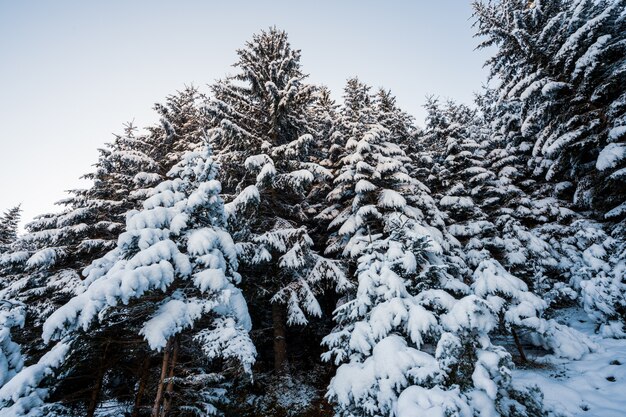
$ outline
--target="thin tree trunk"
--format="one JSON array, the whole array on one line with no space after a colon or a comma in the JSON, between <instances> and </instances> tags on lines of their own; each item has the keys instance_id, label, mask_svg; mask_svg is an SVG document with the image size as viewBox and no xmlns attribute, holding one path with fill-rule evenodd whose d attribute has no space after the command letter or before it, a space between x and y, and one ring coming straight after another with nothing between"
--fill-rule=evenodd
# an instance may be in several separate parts
<instances>
[{"instance_id":1,"label":"thin tree trunk","mask_svg":"<svg viewBox=\"0 0 626 417\"><path fill-rule=\"evenodd\" d=\"M160 376L157 387L157 391L155 401L152 412L152 417L159 417L161 405L163 397L164 381L167 374L169 362L172 341L170 338L167 343L163 355L162 367Z\"/></svg>"},{"instance_id":2,"label":"thin tree trunk","mask_svg":"<svg viewBox=\"0 0 626 417\"><path fill-rule=\"evenodd\" d=\"M104 375L106 371L107 352L109 347L110 341L107 340L101 359L96 379L96 384L93 389L87 411L86 417L93 417L99 402L100 395L102 388Z\"/></svg>"},{"instance_id":3,"label":"thin tree trunk","mask_svg":"<svg viewBox=\"0 0 626 417\"><path fill-rule=\"evenodd\" d=\"M523 363L527 363L527 359L524 351L518 336L515 330L516 329L511 328L512 335L517 348L520 355L520 358Z\"/></svg>"},{"instance_id":4,"label":"thin tree trunk","mask_svg":"<svg viewBox=\"0 0 626 417\"><path fill-rule=\"evenodd\" d=\"M147 356L144 360L142 364L141 373L139 384L137 392L135 399L133 410L130 417L139 417L139 410L143 397L147 383L148 378L149 374L150 356Z\"/></svg>"},{"instance_id":5,"label":"thin tree trunk","mask_svg":"<svg viewBox=\"0 0 626 417\"><path fill-rule=\"evenodd\" d=\"M278 303L272 303L272 314L274 337L274 341L273 345L274 351L274 362L276 374L282 374L286 366L287 354L286 331L286 326L283 311L283 306Z\"/></svg>"},{"instance_id":6,"label":"thin tree trunk","mask_svg":"<svg viewBox=\"0 0 626 417\"><path fill-rule=\"evenodd\" d=\"M173 379L176 365L179 346L178 340L175 339L173 342L172 353L169 372L168 377L169 380L165 391L164 404L162 412L161 417L166 417L171 407L172 401L172 396L174 385Z\"/></svg>"}]
</instances>

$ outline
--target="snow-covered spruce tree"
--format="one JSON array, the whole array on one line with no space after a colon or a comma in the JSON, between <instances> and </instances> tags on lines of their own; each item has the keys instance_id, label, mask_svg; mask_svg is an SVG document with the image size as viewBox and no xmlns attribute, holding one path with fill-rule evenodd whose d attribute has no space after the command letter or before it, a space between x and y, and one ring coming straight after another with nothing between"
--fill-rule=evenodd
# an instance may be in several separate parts
<instances>
[{"instance_id":1,"label":"snow-covered spruce tree","mask_svg":"<svg viewBox=\"0 0 626 417\"><path fill-rule=\"evenodd\" d=\"M152 400L152 415L194 415L213 412L215 404L203 403L219 394L210 384L217 376L206 373L208 368L186 363L192 352L210 360L236 361L249 374L257 352L248 336L251 322L243 295L236 286L240 280L235 244L225 228L226 222L220 184L216 179L217 167L207 148L199 152L189 152L169 173L170 179L162 182L151 191L141 210L129 212L126 223L126 231L119 236L117 247L87 268L83 290L49 317L42 328L44 341L61 338L70 339L72 348L62 366L70 376L74 358L78 359L82 344L106 331L103 327L110 326L118 332L113 344L125 338L119 332L130 332L145 339L150 350L163 352L161 363L147 364L161 370L153 390L146 391L147 380L139 380L131 398L127 394L117 399L122 409L133 407L135 416L146 402ZM104 390L99 380L100 392L95 392L96 404L88 404L87 413L91 416ZM135 356L137 347L129 345L126 353ZM195 388L179 391L190 384ZM193 394L191 399L180 393ZM181 365L185 372L178 375Z\"/></svg>"},{"instance_id":2,"label":"snow-covered spruce tree","mask_svg":"<svg viewBox=\"0 0 626 417\"><path fill-rule=\"evenodd\" d=\"M24 359L22 355L21 348L19 344L12 340L11 329L24 326L24 306L22 305L13 303L7 300L1 300L0 305L0 388L7 382L14 377L16 373L22 370Z\"/></svg>"},{"instance_id":3,"label":"snow-covered spruce tree","mask_svg":"<svg viewBox=\"0 0 626 417\"><path fill-rule=\"evenodd\" d=\"M586 219L579 219L574 222L563 232L563 236L560 240L561 251L566 255L569 261L570 280L566 288L580 293L580 303L591 318L595 320L598 325L599 333L606 337L626 338L626 284L623 279L626 274L626 241L620 238L616 239L607 234L603 224ZM617 236L623 236L625 230L623 224L615 225L613 233Z\"/></svg>"},{"instance_id":4,"label":"snow-covered spruce tree","mask_svg":"<svg viewBox=\"0 0 626 417\"><path fill-rule=\"evenodd\" d=\"M449 101L442 106L434 99L430 97L427 109L427 122L420 141L424 150L429 154L438 153L433 161L428 184L441 209L449 215L452 211L460 219L477 216L472 212L476 209L471 196L480 190L475 188L492 174L482 166L482 162L475 151L479 147L477 134L476 111L464 105ZM438 149L443 144L443 149Z\"/></svg>"},{"instance_id":5,"label":"snow-covered spruce tree","mask_svg":"<svg viewBox=\"0 0 626 417\"><path fill-rule=\"evenodd\" d=\"M418 178L422 178L436 197L441 198L441 194L444 181L442 177L446 174L445 159L449 151L446 145L451 138L467 137L469 129L474 127L475 110L449 100L442 104L435 96L428 96L424 108L426 109L425 126L423 130L416 132L413 150L407 154L413 159L413 170L412 175Z\"/></svg>"},{"instance_id":6,"label":"snow-covered spruce tree","mask_svg":"<svg viewBox=\"0 0 626 417\"><path fill-rule=\"evenodd\" d=\"M20 204L6 211L0 218L0 253L8 251L11 245L17 238L17 232L20 219L21 209Z\"/></svg>"},{"instance_id":7,"label":"snow-covered spruce tree","mask_svg":"<svg viewBox=\"0 0 626 417\"><path fill-rule=\"evenodd\" d=\"M624 218L626 151L626 94L622 88L626 75L622 64L626 53L626 21L624 17L626 2L622 0L569 0L547 1L502 0L495 2L475 2L477 35L484 38L482 46L496 45L495 55L488 61L493 75L501 79L500 96L503 100L520 100L521 133L532 145L525 150L534 174L562 187L564 182L570 182L569 197L578 207L591 208L611 219Z\"/></svg>"},{"instance_id":8,"label":"snow-covered spruce tree","mask_svg":"<svg viewBox=\"0 0 626 417\"><path fill-rule=\"evenodd\" d=\"M543 187L530 177L522 151L530 145L519 134L519 120L516 103L495 101L493 90L487 90L476 99L480 110L475 140L479 145L474 154L474 158L479 167L485 171L483 176L477 176L472 198L490 223L487 238L470 239L466 248L469 263L475 268L482 259L485 252L497 260L511 273L525 282L535 294L552 298L572 301L573 291L569 288L568 265L567 256L560 250L561 230L565 230L575 214L557 194L545 195Z\"/></svg>"},{"instance_id":9,"label":"snow-covered spruce tree","mask_svg":"<svg viewBox=\"0 0 626 417\"><path fill-rule=\"evenodd\" d=\"M522 166L529 166L534 177L525 174L526 192L533 187L535 200L543 203L543 214L570 203L608 220L606 233L610 238L602 247L618 251L601 255L611 261L604 264L605 278L587 286L584 270L575 266L587 263L579 255L592 248L582 248L579 243L558 250L569 254L561 258L560 272L569 271L569 282L562 283L557 290L563 294L580 292L585 306L605 306L608 293L619 299L626 298L624 276L621 271L622 255L619 250L623 241L623 226L613 224L623 221L625 150L626 101L622 86L626 77L622 64L626 51L624 47L624 14L626 3L622 1L539 1L530 3L512 0L488 3L475 3L478 35L486 37L485 45L497 45L496 54L489 62L493 74L503 81L498 89L500 107L512 109L515 122L504 126L505 136L515 136L509 148L509 157L518 159ZM567 228L544 225L535 232L544 240L558 244L572 235L585 234L588 221L577 221ZM598 312L594 315L603 329L622 327L615 320L620 314ZM526 212L537 212L537 203ZM624 333L620 330L608 332L616 335Z\"/></svg>"},{"instance_id":10,"label":"snow-covered spruce tree","mask_svg":"<svg viewBox=\"0 0 626 417\"><path fill-rule=\"evenodd\" d=\"M339 115L339 106L331 96L330 90L326 86L321 86L316 89L313 102L309 113L311 120L309 124L313 131L313 137L317 138L315 146L311 147L308 155L310 160L317 163L330 171L340 158L343 148L338 131ZM316 182L309 190L306 198L308 219L307 226L310 230L314 242L325 242L326 224L321 224L315 215L326 209L326 196L332 185L332 176L328 175Z\"/></svg>"},{"instance_id":11,"label":"snow-covered spruce tree","mask_svg":"<svg viewBox=\"0 0 626 417\"><path fill-rule=\"evenodd\" d=\"M446 233L427 222L436 208L425 187L407 173L404 161L406 156L398 144L389 141L390 131L371 122L362 136L350 138L346 145L346 154L336 175L335 188L329 196L337 216L330 226L334 232L329 242L329 252L338 252L349 261L359 285L335 311L337 328L323 340L329 350L323 357L340 365L329 387L327 396L335 404L337 416L410 416L425 413L465 416L499 411L502 415L543 415L541 400L533 390L514 390L510 384L510 354L490 343L488 334L497 324L496 314L485 301L469 294L470 289L459 277L458 266L450 262L451 243Z\"/></svg>"},{"instance_id":12,"label":"snow-covered spruce tree","mask_svg":"<svg viewBox=\"0 0 626 417\"><path fill-rule=\"evenodd\" d=\"M318 158L324 166L330 165L332 160L337 160L330 155L335 152L331 148L333 144L332 139L335 133L336 127L338 123L338 112L339 106L331 96L331 91L325 86L319 86L314 94L315 98L311 107L312 125L315 133L314 136L318 138L322 142L322 146L316 147L319 152Z\"/></svg>"},{"instance_id":13,"label":"snow-covered spruce tree","mask_svg":"<svg viewBox=\"0 0 626 417\"><path fill-rule=\"evenodd\" d=\"M336 123L336 128L331 137L331 146L329 150L329 154L333 163L332 167L336 169L341 164L341 160L346 152L346 144L351 137L357 137L362 135L369 125L376 122L377 116L375 113L374 105L370 87L362 82L356 76L347 80L344 90L343 99L343 104Z\"/></svg>"},{"instance_id":14,"label":"snow-covered spruce tree","mask_svg":"<svg viewBox=\"0 0 626 417\"><path fill-rule=\"evenodd\" d=\"M407 155L416 150L416 142L415 144L417 130L414 124L414 118L409 114L398 107L396 103L396 98L390 90L378 89L373 99L374 108L377 116L378 123L390 131L392 142L400 144Z\"/></svg>"},{"instance_id":15,"label":"snow-covered spruce tree","mask_svg":"<svg viewBox=\"0 0 626 417\"><path fill-rule=\"evenodd\" d=\"M229 226L237 243L241 261L242 285L255 320L253 336L259 351L259 371L262 384L268 374L280 377L284 375L290 358L304 357L290 376L296 378L303 377L306 370L318 365L305 357L315 357L319 351L307 355L305 350L318 345L322 336L309 329L301 331L308 321L321 315L320 295L329 287L341 292L348 284L339 263L321 256L316 249L309 230L315 210L307 196L314 185L327 179L331 174L318 163L318 146L322 145L321 138L315 138L317 123L313 121L312 108L316 101L315 88L307 84L300 66L300 52L291 48L285 32L272 28L254 35L245 48L238 51L237 72L214 85L213 95L206 108L210 127L209 136L216 149L216 156L224 168L222 176L228 201ZM264 389L266 393L259 401L271 400L272 395L288 383L267 382ZM295 347L287 349L290 339Z\"/></svg>"},{"instance_id":16,"label":"snow-covered spruce tree","mask_svg":"<svg viewBox=\"0 0 626 417\"><path fill-rule=\"evenodd\" d=\"M186 152L201 149L204 144L206 129L205 120L202 109L202 103L207 99L195 86L187 86L182 90L167 96L164 103L155 104L154 109L159 116L159 123L148 128L149 134L146 140L151 144L153 151L150 155L159 165L159 173L164 177L174 164L178 163Z\"/></svg>"},{"instance_id":17,"label":"snow-covered spruce tree","mask_svg":"<svg viewBox=\"0 0 626 417\"><path fill-rule=\"evenodd\" d=\"M423 152L415 157L419 160L414 161L414 165L421 165L422 170L417 171L429 176L427 182L439 208L444 215L447 229L463 245L463 256L471 269L475 268L482 259L490 255L484 250L485 242L494 238L495 227L481 207L485 191L489 190L488 184L496 177L485 164L484 153L480 151L480 142L484 139L481 134L481 124L474 109L449 101L442 105L432 97L427 100L427 122L418 143ZM439 148L443 142L444 148Z\"/></svg>"},{"instance_id":18,"label":"snow-covered spruce tree","mask_svg":"<svg viewBox=\"0 0 626 417\"><path fill-rule=\"evenodd\" d=\"M500 330L511 334L518 349L521 361L527 361L519 334L520 330L528 338L530 342L551 352L557 356L574 360L579 359L585 354L593 350L597 347L584 335L573 329L558 323L554 319L547 320L542 317L548 305L546 301L531 292L523 281L507 272L498 261L491 259L484 259L478 266L473 274L472 290L475 295L485 300L497 315Z\"/></svg>"},{"instance_id":19,"label":"snow-covered spruce tree","mask_svg":"<svg viewBox=\"0 0 626 417\"><path fill-rule=\"evenodd\" d=\"M86 177L94 182L89 189L72 191L71 197L62 202L67 208L61 213L41 216L26 226L27 233L17 238L10 251L0 255L0 273L3 277L0 298L26 306L26 324L21 328L11 330L28 358L27 365L35 362L46 351L41 342L41 325L52 311L70 299L81 285L80 271L95 258L104 254L114 246L118 235L124 229L124 213L135 207L145 194L145 190L152 180L151 172L157 167L153 160L146 155L146 144L142 137L136 135L133 127L128 125L123 135L116 136L115 140L100 151L100 157L95 166L95 171Z\"/></svg>"},{"instance_id":20,"label":"snow-covered spruce tree","mask_svg":"<svg viewBox=\"0 0 626 417\"><path fill-rule=\"evenodd\" d=\"M542 346L560 356L578 358L589 350L589 344L583 336L551 320L547 321L541 317L548 306L542 299L528 291L528 285L505 270L496 259L500 259L514 271L523 273L525 268L535 275L531 283L536 290L538 281L545 286L544 280L557 268L546 268L547 261L556 263L557 255L551 245L525 228L521 222L532 216L538 217L542 215L532 199L514 200L524 192L516 188L511 193L512 182L505 176L512 173L511 162L496 174L490 170L491 166L498 167L498 152L494 152L494 160L487 160L485 150L491 146L490 139L497 136L482 125L492 117L487 114L477 115L475 111L464 106L449 103L443 108L430 104L428 119L439 122L425 129L425 137L439 135L447 144L438 164L434 165L431 188L437 190L436 198L440 208L445 214L448 229L464 246L464 256L473 271L474 293L487 301L493 311L498 312L500 325L494 331L512 335L520 353L520 360L526 361L521 343L528 341ZM507 301L522 306L520 310L530 317L505 323L503 310L505 303L493 295L500 292ZM483 289L477 291L475 285L483 286L489 280L493 293L488 293ZM519 205L513 210L507 209L508 198ZM521 210L529 203L532 210ZM571 345L569 351L562 345ZM494 208L492 199L498 201ZM496 290L499 282L503 287ZM534 266L528 269L528 263Z\"/></svg>"}]
</instances>

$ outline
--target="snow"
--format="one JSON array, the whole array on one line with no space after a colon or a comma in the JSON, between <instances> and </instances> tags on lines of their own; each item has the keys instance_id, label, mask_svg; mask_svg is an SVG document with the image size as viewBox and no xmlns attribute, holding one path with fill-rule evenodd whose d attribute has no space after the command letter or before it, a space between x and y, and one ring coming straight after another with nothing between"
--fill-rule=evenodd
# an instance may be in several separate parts
<instances>
[{"instance_id":1,"label":"snow","mask_svg":"<svg viewBox=\"0 0 626 417\"><path fill-rule=\"evenodd\" d=\"M7 417L29 415L30 411L41 406L48 394L48 390L39 388L39 385L43 379L54 374L56 368L61 365L70 349L70 345L66 341L61 341L41 357L36 363L24 368L0 388L0 417Z\"/></svg>"},{"instance_id":2,"label":"snow","mask_svg":"<svg viewBox=\"0 0 626 417\"><path fill-rule=\"evenodd\" d=\"M626 125L620 125L622 126L617 126L610 129L608 136L610 141L615 141L622 137L622 136L626 134Z\"/></svg>"},{"instance_id":3,"label":"snow","mask_svg":"<svg viewBox=\"0 0 626 417\"><path fill-rule=\"evenodd\" d=\"M583 70L588 72L594 69L596 65L600 62L598 55L600 55L604 47L613 36L607 34L599 37L594 44L590 46L586 52L576 61L575 69L572 73L571 77L574 78Z\"/></svg>"},{"instance_id":4,"label":"snow","mask_svg":"<svg viewBox=\"0 0 626 417\"><path fill-rule=\"evenodd\" d=\"M550 81L551 82L548 82L543 86L541 91L542 95L547 96L557 93L561 90L569 88L571 86L567 83Z\"/></svg>"},{"instance_id":5,"label":"snow","mask_svg":"<svg viewBox=\"0 0 626 417\"><path fill-rule=\"evenodd\" d=\"M266 163L261 169L259 173L256 178L257 183L259 184L275 176L277 171L276 170L273 163Z\"/></svg>"},{"instance_id":6,"label":"snow","mask_svg":"<svg viewBox=\"0 0 626 417\"><path fill-rule=\"evenodd\" d=\"M441 318L443 326L446 330L457 333L466 330L474 329L480 332L488 333L497 325L497 321L492 313L489 305L484 301L474 295L469 295L456 302L450 311Z\"/></svg>"},{"instance_id":7,"label":"snow","mask_svg":"<svg viewBox=\"0 0 626 417\"><path fill-rule=\"evenodd\" d=\"M258 189L256 185L250 185L243 190L229 203L225 204L225 212L228 217L235 217L235 214L239 212L244 212L245 208L250 205L254 204L258 204L260 201L260 194Z\"/></svg>"},{"instance_id":8,"label":"snow","mask_svg":"<svg viewBox=\"0 0 626 417\"><path fill-rule=\"evenodd\" d=\"M443 196L440 201L440 205L443 207L448 207L465 208L472 207L474 204L470 197L448 196Z\"/></svg>"},{"instance_id":9,"label":"snow","mask_svg":"<svg viewBox=\"0 0 626 417\"><path fill-rule=\"evenodd\" d=\"M459 389L443 390L438 387L430 388L430 389L418 386L410 386L403 391L398 398L395 414L396 417L446 417L450 416L463 417L472 417L473 413L467 403L462 401Z\"/></svg>"},{"instance_id":10,"label":"snow","mask_svg":"<svg viewBox=\"0 0 626 417\"><path fill-rule=\"evenodd\" d=\"M222 317L215 320L211 329L202 329L193 339L200 343L203 351L209 358L218 358L237 359L241 364L245 372L251 374L253 365L257 354L256 349L248 334L250 329L231 317Z\"/></svg>"},{"instance_id":11,"label":"snow","mask_svg":"<svg viewBox=\"0 0 626 417\"><path fill-rule=\"evenodd\" d=\"M613 208L606 213L605 216L608 219L613 218L617 218L625 214L626 212L626 201L618 206Z\"/></svg>"},{"instance_id":12,"label":"snow","mask_svg":"<svg viewBox=\"0 0 626 417\"><path fill-rule=\"evenodd\" d=\"M151 349L159 351L165 347L169 338L187 328L193 327L193 323L200 317L205 310L210 310L211 305L210 302L191 299L186 301L175 299L171 299L165 301L159 308L155 315L149 320L144 325L140 332L145 338Z\"/></svg>"},{"instance_id":13,"label":"snow","mask_svg":"<svg viewBox=\"0 0 626 417\"><path fill-rule=\"evenodd\" d=\"M406 204L406 199L401 195L397 192L393 190L386 189L381 191L378 203L380 207L389 208L403 208Z\"/></svg>"},{"instance_id":14,"label":"snow","mask_svg":"<svg viewBox=\"0 0 626 417\"><path fill-rule=\"evenodd\" d=\"M62 253L59 249L55 248L45 248L34 253L26 262L27 267L31 268L35 268L52 263L59 257L60 251L62 255Z\"/></svg>"},{"instance_id":15,"label":"snow","mask_svg":"<svg viewBox=\"0 0 626 417\"><path fill-rule=\"evenodd\" d=\"M305 169L300 170L293 171L288 174L288 175L298 186L312 182L314 179L314 175L310 171Z\"/></svg>"},{"instance_id":16,"label":"snow","mask_svg":"<svg viewBox=\"0 0 626 417\"><path fill-rule=\"evenodd\" d=\"M579 330L600 347L597 351L583 355L579 360L569 361L550 356L542 358L543 367L533 369L520 369L513 372L514 384L536 384L542 389L545 403L555 411L569 417L595 416L600 417L623 417L626 409L626 399L624 395L626 383L626 340L606 338L594 334L594 324L582 312L575 310L565 311L566 318L565 323Z\"/></svg>"},{"instance_id":17,"label":"snow","mask_svg":"<svg viewBox=\"0 0 626 417\"><path fill-rule=\"evenodd\" d=\"M611 168L615 167L620 161L626 158L626 144L620 143L610 143L601 151L596 162L596 168L601 171Z\"/></svg>"},{"instance_id":18,"label":"snow","mask_svg":"<svg viewBox=\"0 0 626 417\"><path fill-rule=\"evenodd\" d=\"M391 335L380 341L374 348L371 356L361 363L353 362L340 366L330 384L327 396L337 401L339 405L352 403L359 407L367 408L372 407L382 414L389 414L393 409L398 399L397 391L409 385L406 375L411 375L417 380L423 381L437 376L440 372L435 358L428 354L409 347L401 337L395 335Z\"/></svg>"}]
</instances>

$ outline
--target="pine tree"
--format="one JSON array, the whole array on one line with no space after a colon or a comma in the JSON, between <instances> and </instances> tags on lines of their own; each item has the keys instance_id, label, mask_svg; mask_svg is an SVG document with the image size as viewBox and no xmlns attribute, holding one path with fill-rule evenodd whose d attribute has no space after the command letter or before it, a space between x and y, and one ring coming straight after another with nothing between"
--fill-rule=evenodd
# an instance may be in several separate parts
<instances>
[{"instance_id":1,"label":"pine tree","mask_svg":"<svg viewBox=\"0 0 626 417\"><path fill-rule=\"evenodd\" d=\"M390 90L386 90L381 88L376 93L373 101L378 123L390 131L392 141L399 144L408 155L415 149L415 144L416 128L414 124L414 118L409 114L405 112L396 105L396 97L392 94Z\"/></svg>"},{"instance_id":2,"label":"pine tree","mask_svg":"<svg viewBox=\"0 0 626 417\"><path fill-rule=\"evenodd\" d=\"M389 141L390 131L375 123L370 123L362 137L347 141L345 154L335 180L335 189L328 195L339 213L330 226L334 231L327 250L340 253L350 262L359 286L335 312L337 328L323 340L329 350L323 358L340 365L326 395L335 405L336 415L396 415L440 412L449 415L464 415L472 409L466 395L484 395L488 400L473 406L482 412L500 407L505 415L513 415L506 407L521 407L514 396L527 405L528 415L540 415L541 405L530 394L514 390L510 385L507 366L510 357L507 352L490 344L488 334L495 325L495 319L483 320L480 316L493 315L488 304L469 294L470 288L458 278L456 266L448 262L452 247L445 233L427 222L436 208L425 187L408 174L404 162L407 158L399 145ZM429 345L438 346L434 355L424 348ZM454 357L464 357L464 362L451 362ZM491 359L494 355L499 358L495 367Z\"/></svg>"},{"instance_id":3,"label":"pine tree","mask_svg":"<svg viewBox=\"0 0 626 417\"><path fill-rule=\"evenodd\" d=\"M570 275L568 283L560 284L567 292L578 291L585 306L598 306L597 318L601 327L615 335L623 334L623 325L615 312L606 314L600 312L608 297L624 298L624 284L620 264L623 236L614 230L623 230L624 177L624 120L626 109L622 88L625 77L623 69L625 24L623 15L626 5L623 1L566 0L551 2L538 1L530 3L522 1L509 0L491 3L475 3L477 34L485 38L483 46L496 45L496 53L489 62L493 74L502 80L498 93L502 106L515 107L514 116L518 121L506 128L516 136L512 157L519 159L521 164L530 168L526 180L534 189L535 200L543 199L545 206L568 206L587 211L584 215L609 220L603 228L617 243L605 242L604 248L618 251L604 256L607 261L602 278L592 284L580 270L569 266L585 264L579 253L591 249L565 243L559 251L568 255L561 258L560 274ZM550 240L558 244L572 235L584 235L591 220L576 221L566 228L544 226L535 234L541 234L544 241ZM555 204L554 196L566 201Z\"/></svg>"},{"instance_id":4,"label":"pine tree","mask_svg":"<svg viewBox=\"0 0 626 417\"><path fill-rule=\"evenodd\" d=\"M5 284L4 297L27 303L29 310L29 328L36 327L57 307L69 299L80 284L80 271L94 259L103 255L115 245L118 236L123 230L125 213L136 206L145 194L145 188L154 185L156 164L146 153L148 145L143 137L135 135L135 128L129 123L123 135L116 136L114 141L101 151L93 173L83 176L94 183L89 189L73 190L71 197L58 203L68 207L60 213L40 216L26 226L27 232L15 242L13 250L0 257L0 266L4 275L11 278Z\"/></svg>"},{"instance_id":5,"label":"pine tree","mask_svg":"<svg viewBox=\"0 0 626 417\"><path fill-rule=\"evenodd\" d=\"M219 375L211 375L195 365L184 362L194 352L210 360L236 361L249 374L255 357L255 349L248 337L251 322L243 295L236 285L240 280L235 244L225 229L226 220L223 203L219 195L221 188L216 178L217 168L207 149L201 152L189 152L169 173L170 178L156 186L144 202L142 210L131 212L127 218L126 231L120 235L117 247L87 268L84 290L52 314L43 326L44 341L63 338L71 342L72 348L65 362L71 366L71 359L81 353L81 345L90 339L90 329L101 335L107 325L120 333L119 322L123 320L125 329L143 337L151 351L163 351L161 375L157 383L152 415L157 416L174 410L181 415L210 412L216 404L204 403L218 393L209 383ZM184 390L188 383L200 392ZM92 415L94 407L90 405L87 415ZM141 397L135 404L135 408L142 404ZM177 375L184 363L184 373ZM193 345L196 349L186 353ZM180 386L183 392L175 392Z\"/></svg>"},{"instance_id":6,"label":"pine tree","mask_svg":"<svg viewBox=\"0 0 626 417\"><path fill-rule=\"evenodd\" d=\"M17 238L18 225L20 220L21 206L19 205L6 211L0 218L0 253L8 251L10 246Z\"/></svg>"},{"instance_id":7,"label":"pine tree","mask_svg":"<svg viewBox=\"0 0 626 417\"><path fill-rule=\"evenodd\" d=\"M13 246L12 251L0 257L0 267L5 278L1 294L2 298L27 305L26 326L16 330L23 349L28 355L30 364L37 365L37 359L45 352L40 343L42 323L58 306L62 305L83 288L81 277L82 270L92 261L100 257L117 244L118 235L124 230L126 212L140 206L151 188L161 180L178 152L182 151L186 139L172 133L169 141L158 139L164 136L166 129L152 128L147 135L138 135L134 126L128 124L123 135L116 136L114 141L101 151L94 172L84 176L94 184L86 190L72 190L71 197L59 203L67 207L62 213L41 216L26 226L28 232L19 238ZM74 363L81 369L73 373L82 377L75 380L77 384L101 380L101 367L88 366L89 361L96 363L119 359L124 352L106 347L115 336L105 331L93 340L100 338L98 343L87 343L80 347L86 361ZM175 100L170 97L170 106L161 106L161 110L170 108L169 114L178 114L173 109ZM177 124L167 120L164 115L160 125L170 125L182 130ZM170 155L169 164L163 160L157 163L154 158ZM186 119L180 115L181 124Z\"/></svg>"},{"instance_id":8,"label":"pine tree","mask_svg":"<svg viewBox=\"0 0 626 417\"><path fill-rule=\"evenodd\" d=\"M318 137L323 144L316 149L320 152L317 159L321 161L322 165L329 167L336 158L331 157L335 152L332 148L333 143L332 138L334 137L338 122L338 111L339 105L332 99L330 90L324 86L319 86L315 94L315 99L312 104L311 109L312 123L314 131L314 137Z\"/></svg>"},{"instance_id":9,"label":"pine tree","mask_svg":"<svg viewBox=\"0 0 626 417\"><path fill-rule=\"evenodd\" d=\"M477 165L485 175L476 177L474 200L491 224L486 238L470 241L469 255L474 258L473 264L475 268L485 250L516 277L521 279L537 294L553 298L572 298L562 285L568 281L566 256L560 248L560 239L569 232L559 235L560 229L567 230L569 222L577 216L559 195L553 194L546 195L544 187L532 178L524 162L522 151L530 145L519 135L519 119L516 112L518 108L514 103L508 102L499 103L493 99L493 90L487 90L477 100L480 110L476 132L479 145L474 154ZM556 288L560 288L566 292L556 296Z\"/></svg>"},{"instance_id":10,"label":"pine tree","mask_svg":"<svg viewBox=\"0 0 626 417\"><path fill-rule=\"evenodd\" d=\"M197 88L192 85L186 87L182 90L167 96L163 104L159 103L155 104L154 109L159 116L159 123L148 128L149 134L146 140L152 147L151 157L159 164L159 172L162 180L172 166L179 162L186 152L201 149L203 145L207 127L205 121L202 106L206 98Z\"/></svg>"},{"instance_id":11,"label":"pine tree","mask_svg":"<svg viewBox=\"0 0 626 417\"><path fill-rule=\"evenodd\" d=\"M624 184L623 171L626 161L624 150L626 103L621 87L625 78L622 62L626 52L624 45L626 29L623 13L626 6L624 1L561 0L552 2L540 1L505 0L491 3L475 2L477 34L485 39L481 46L497 46L495 55L488 61L493 75L501 79L500 97L508 101L520 101L520 134L532 143L523 152L527 155L534 174L562 188L569 182L569 197L578 207L594 209L611 219L623 219Z\"/></svg>"},{"instance_id":12,"label":"pine tree","mask_svg":"<svg viewBox=\"0 0 626 417\"><path fill-rule=\"evenodd\" d=\"M348 286L340 263L320 255L311 236L316 202L306 197L331 175L320 163L320 149L325 139L316 137L320 125L313 113L320 100L314 87L306 83L300 64L300 52L291 48L285 32L271 28L257 34L238 52L237 73L213 85L213 96L206 107L210 140L214 144L218 160L222 163L229 224L241 255L243 287L255 320L253 336L260 353L258 380L265 394L259 400L267 413L278 412L274 407L282 408L285 387L290 385L309 386L305 372L319 365L305 356L318 356L320 351L310 346L320 345L318 331L302 330L311 320L317 320L322 314L322 296L328 288L339 292ZM288 365L299 356L305 357L300 363L291 363L299 368L287 373ZM268 374L282 380L267 379Z\"/></svg>"}]
</instances>

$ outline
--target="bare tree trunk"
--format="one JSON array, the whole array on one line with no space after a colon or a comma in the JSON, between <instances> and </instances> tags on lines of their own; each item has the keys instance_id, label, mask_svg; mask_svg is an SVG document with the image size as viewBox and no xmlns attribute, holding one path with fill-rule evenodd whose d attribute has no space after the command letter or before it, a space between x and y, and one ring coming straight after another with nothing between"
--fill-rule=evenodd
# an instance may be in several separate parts
<instances>
[{"instance_id":1,"label":"bare tree trunk","mask_svg":"<svg viewBox=\"0 0 626 417\"><path fill-rule=\"evenodd\" d=\"M163 354L162 367L160 376L157 387L157 391L155 401L152 412L152 417L159 417L161 405L163 397L164 380L165 380L167 374L171 349L172 339L169 339L167 343Z\"/></svg>"},{"instance_id":2,"label":"bare tree trunk","mask_svg":"<svg viewBox=\"0 0 626 417\"><path fill-rule=\"evenodd\" d=\"M524 351L518 336L514 328L511 328L512 335L516 346L520 355L520 358L523 363L527 363L527 358Z\"/></svg>"},{"instance_id":3,"label":"bare tree trunk","mask_svg":"<svg viewBox=\"0 0 626 417\"><path fill-rule=\"evenodd\" d=\"M282 374L286 366L287 354L286 331L286 326L283 311L283 306L278 303L272 303L272 314L274 337L274 341L273 345L274 351L274 362L276 374Z\"/></svg>"},{"instance_id":4,"label":"bare tree trunk","mask_svg":"<svg viewBox=\"0 0 626 417\"><path fill-rule=\"evenodd\" d=\"M96 378L96 383L93 389L87 411L86 417L93 417L99 402L100 395L102 388L104 375L106 371L106 366L108 347L109 349L110 340L107 340L101 359L100 364Z\"/></svg>"},{"instance_id":5,"label":"bare tree trunk","mask_svg":"<svg viewBox=\"0 0 626 417\"><path fill-rule=\"evenodd\" d=\"M166 417L171 407L172 401L172 396L174 385L173 379L176 365L179 346L178 340L176 338L173 342L172 353L168 377L169 380L165 391L164 404L162 412L161 417Z\"/></svg>"},{"instance_id":6,"label":"bare tree trunk","mask_svg":"<svg viewBox=\"0 0 626 417\"><path fill-rule=\"evenodd\" d=\"M142 364L141 373L139 384L137 392L135 399L133 410L130 417L139 417L139 410L143 397L147 383L148 378L149 374L150 356L147 356L144 360Z\"/></svg>"}]
</instances>

